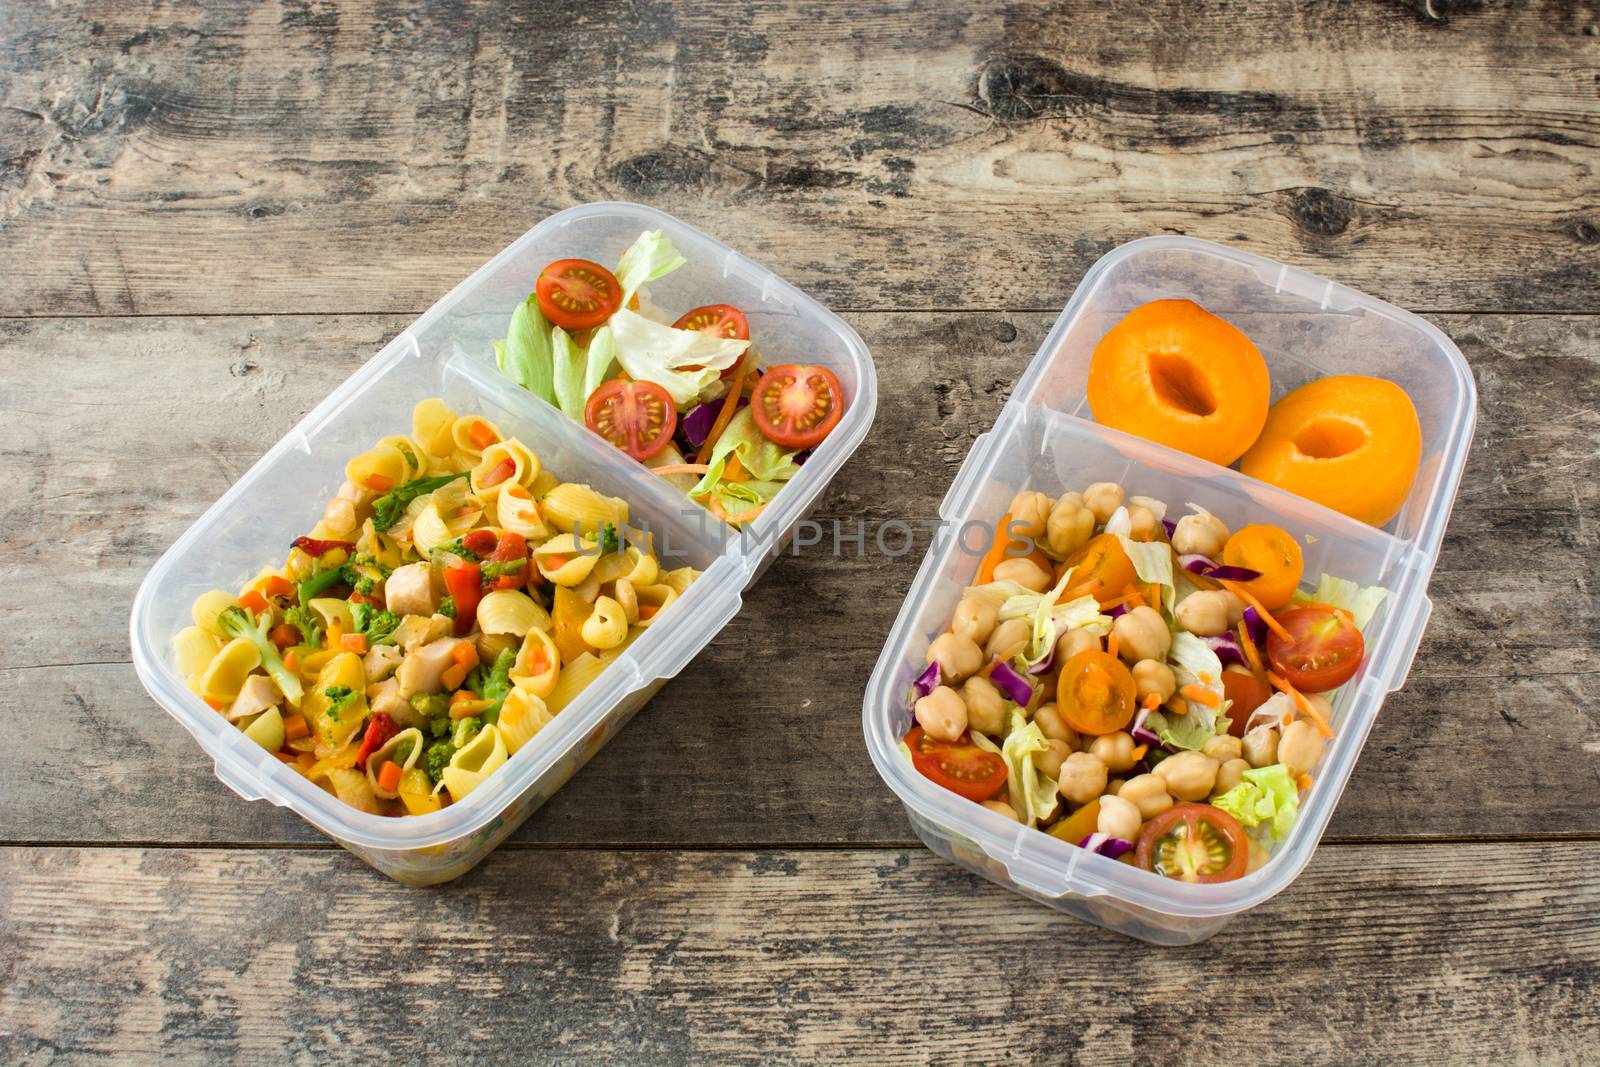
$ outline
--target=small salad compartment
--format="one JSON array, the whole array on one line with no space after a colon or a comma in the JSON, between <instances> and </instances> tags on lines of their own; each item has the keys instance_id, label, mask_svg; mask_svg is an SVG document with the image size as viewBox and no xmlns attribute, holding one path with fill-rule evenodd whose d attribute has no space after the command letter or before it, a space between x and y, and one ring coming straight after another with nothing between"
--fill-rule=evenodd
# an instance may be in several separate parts
<instances>
[{"instance_id":1,"label":"small salad compartment","mask_svg":"<svg viewBox=\"0 0 1600 1067\"><path fill-rule=\"evenodd\" d=\"M1429 323L1387 304L1268 260L1191 238L1157 238L1132 242L1105 256L1086 276L990 431L979 437L939 509L947 535L929 549L864 694L864 733L876 769L905 806L915 832L934 852L997 883L1066 913L1155 944L1187 944L1209 937L1232 918L1284 890L1309 862L1386 695L1403 685L1431 610L1426 591L1467 453L1475 417L1475 391L1469 371L1455 346ZM1098 482L1116 482L1133 494L1166 502L1169 522L1197 505L1237 527L1271 522L1294 534L1304 556L1303 592L1323 573L1389 591L1364 628L1367 653L1354 677L1328 695L1333 729L1294 823L1264 863L1235 880L1206 885L1166 878L1068 842L975 803L918 773L901 742L913 725L914 684L924 671L933 640L946 632L965 589L973 586L995 525L1019 491L1036 490L1054 498ZM1393 521L1378 529L1242 473L1094 422L1085 396L1088 365L1097 341L1130 310L1150 300L1188 298L1239 327L1257 343L1271 370L1273 399L1318 374L1367 373L1393 379L1414 398L1423 434L1421 463L1409 497Z\"/></svg>"},{"instance_id":2,"label":"small salad compartment","mask_svg":"<svg viewBox=\"0 0 1600 1067\"><path fill-rule=\"evenodd\" d=\"M433 884L459 877L484 858L595 753L739 611L742 595L865 435L875 412L876 386L872 361L858 336L832 313L770 273L690 226L651 209L629 204L595 204L559 212L534 228L440 301L307 415L172 545L142 583L131 610L130 635L134 665L148 693L194 736L221 781L243 798L288 807L378 870L409 884ZM254 742L192 691L176 663L173 637L189 625L195 600L210 589L242 589L265 560L280 559L292 540L306 532L346 477L346 461L410 422L413 406L436 397L461 415L479 415L535 451L547 470L629 503L628 525L648 531L662 569L691 566L700 574L528 742L461 799L432 813L390 817L353 808ZM664 230L689 262L670 278L673 290L739 303L760 327L768 355L826 365L838 376L850 405L836 428L757 520L740 532L717 521L675 487L584 427L499 375L493 345L542 264L562 255L614 254L643 230Z\"/></svg>"}]
</instances>

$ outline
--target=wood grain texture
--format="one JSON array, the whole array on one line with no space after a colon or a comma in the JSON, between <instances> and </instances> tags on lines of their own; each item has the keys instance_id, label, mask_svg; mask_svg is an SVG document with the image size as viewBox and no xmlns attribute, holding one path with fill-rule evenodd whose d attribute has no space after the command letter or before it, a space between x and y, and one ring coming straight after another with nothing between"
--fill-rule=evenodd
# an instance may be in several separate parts
<instances>
[{"instance_id":1,"label":"wood grain texture","mask_svg":"<svg viewBox=\"0 0 1600 1067\"><path fill-rule=\"evenodd\" d=\"M1123 240L1155 233L1189 233L1251 248L1413 307L1437 310L1596 310L1600 245L1600 48L1586 4L1406 2L1201 4L1013 3L985 12L955 4L620 3L329 2L141 4L102 1L78 5L7 4L0 17L0 259L16 266L0 289L0 315L419 310L552 209L605 198L647 201L699 223L835 306L850 308L1057 308L1092 260Z\"/></svg>"},{"instance_id":2,"label":"wood grain texture","mask_svg":"<svg viewBox=\"0 0 1600 1067\"><path fill-rule=\"evenodd\" d=\"M0 482L17 488L0 501L0 615L30 620L0 647L0 703L18 738L0 749L0 779L16 797L2 833L7 841L313 842L320 839L293 814L232 798L183 730L145 696L128 664L127 613L135 587L155 558L280 435L405 323L395 316L0 321L0 359L13 386L0 397ZM1600 322L1588 316L1440 316L1436 320L1466 351L1481 389L1481 427L1433 586L1434 616L1407 687L1389 698L1331 828L1334 839L1493 834L1590 834L1600 831L1600 613L1596 518L1600 511ZM872 771L859 730L862 690L924 549L900 558L809 550L779 560L746 597L744 611L632 725L513 839L544 844L696 844L905 843L912 839L900 808ZM871 437L825 495L818 517L847 525L931 516L975 436L987 429L1051 321L1043 314L852 314L878 361L882 401Z\"/></svg>"},{"instance_id":3,"label":"wood grain texture","mask_svg":"<svg viewBox=\"0 0 1600 1067\"><path fill-rule=\"evenodd\" d=\"M195 1062L815 1063L944 1063L1577 1064L1590 1061L1600 1010L1600 844L1553 845L1326 848L1293 887L1204 943L1178 951L1140 944L1022 900L922 851L501 852L462 882L419 891L375 878L351 856L296 851L0 849L0 1058L15 1064L94 1059Z\"/></svg>"}]
</instances>

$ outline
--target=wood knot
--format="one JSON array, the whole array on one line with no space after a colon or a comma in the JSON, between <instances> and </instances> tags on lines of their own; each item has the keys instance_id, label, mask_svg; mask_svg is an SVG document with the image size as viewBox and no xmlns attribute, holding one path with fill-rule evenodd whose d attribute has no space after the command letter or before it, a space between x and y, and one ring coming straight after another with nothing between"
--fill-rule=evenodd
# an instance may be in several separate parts
<instances>
[{"instance_id":1,"label":"wood knot","mask_svg":"<svg viewBox=\"0 0 1600 1067\"><path fill-rule=\"evenodd\" d=\"M713 183L708 161L703 157L675 146L668 146L625 159L611 167L609 178L631 196L646 197L679 190L703 188Z\"/></svg>"},{"instance_id":2,"label":"wood knot","mask_svg":"<svg viewBox=\"0 0 1600 1067\"><path fill-rule=\"evenodd\" d=\"M1574 221L1568 226L1568 231L1574 239L1583 244L1588 245L1600 244L1600 227L1585 219L1579 219Z\"/></svg>"},{"instance_id":3,"label":"wood knot","mask_svg":"<svg viewBox=\"0 0 1600 1067\"><path fill-rule=\"evenodd\" d=\"M1288 204L1289 214L1300 227L1307 232L1322 237L1338 237L1347 230L1354 213L1354 207L1351 201L1326 189L1318 187L1307 187L1295 191Z\"/></svg>"},{"instance_id":4,"label":"wood knot","mask_svg":"<svg viewBox=\"0 0 1600 1067\"><path fill-rule=\"evenodd\" d=\"M1016 340L1019 332L1013 323L1003 320L996 324L994 334L996 340L1003 344L1009 344Z\"/></svg>"},{"instance_id":5,"label":"wood knot","mask_svg":"<svg viewBox=\"0 0 1600 1067\"><path fill-rule=\"evenodd\" d=\"M1020 53L997 56L987 61L978 73L976 93L980 110L996 118L1006 120L1030 120L1065 111L1082 95L1074 89L1077 80L1059 63L1035 54Z\"/></svg>"}]
</instances>

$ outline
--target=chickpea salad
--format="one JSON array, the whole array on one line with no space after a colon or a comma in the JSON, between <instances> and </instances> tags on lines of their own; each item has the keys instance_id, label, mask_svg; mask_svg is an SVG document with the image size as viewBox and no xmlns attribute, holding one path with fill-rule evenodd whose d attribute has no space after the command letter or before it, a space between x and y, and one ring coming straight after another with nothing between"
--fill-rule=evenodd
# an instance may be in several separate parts
<instances>
[{"instance_id":1,"label":"chickpea salad","mask_svg":"<svg viewBox=\"0 0 1600 1067\"><path fill-rule=\"evenodd\" d=\"M1261 867L1290 832L1334 730L1328 695L1354 677L1366 654L1363 632L1388 592L1324 574L1310 592L1302 589L1304 560L1298 541L1278 525L1252 524L1232 531L1221 518L1195 505L1173 522L1163 501L1127 494L1117 483L1098 483L1055 499L1031 489L1016 494L945 632L931 642L911 696L914 721L901 751L922 776L1004 816L1076 845L1164 877L1195 883L1229 882Z\"/></svg>"}]
</instances>

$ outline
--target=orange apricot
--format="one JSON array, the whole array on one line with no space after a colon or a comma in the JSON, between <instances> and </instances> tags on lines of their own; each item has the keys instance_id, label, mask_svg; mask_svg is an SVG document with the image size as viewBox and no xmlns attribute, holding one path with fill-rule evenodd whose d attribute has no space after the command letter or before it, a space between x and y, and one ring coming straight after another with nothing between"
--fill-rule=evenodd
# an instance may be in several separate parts
<instances>
[{"instance_id":1,"label":"orange apricot","mask_svg":"<svg viewBox=\"0 0 1600 1067\"><path fill-rule=\"evenodd\" d=\"M1326 377L1296 388L1273 405L1260 437L1241 460L1242 472L1375 526L1381 526L1395 516L1408 498L1421 456L1421 429L1414 405L1403 389L1386 379L1347 375Z\"/></svg>"},{"instance_id":2,"label":"orange apricot","mask_svg":"<svg viewBox=\"0 0 1600 1067\"><path fill-rule=\"evenodd\" d=\"M1157 300L1134 308L1099 341L1090 360L1088 399L1095 418L1101 423L1223 465L1231 464L1252 445L1266 420L1270 396L1269 370L1257 347L1237 328L1189 300Z\"/></svg>"}]
</instances>

